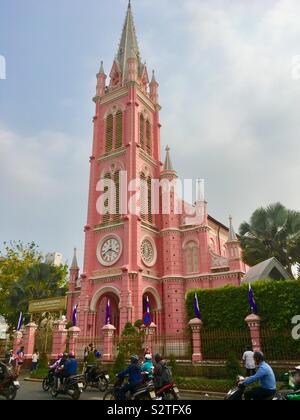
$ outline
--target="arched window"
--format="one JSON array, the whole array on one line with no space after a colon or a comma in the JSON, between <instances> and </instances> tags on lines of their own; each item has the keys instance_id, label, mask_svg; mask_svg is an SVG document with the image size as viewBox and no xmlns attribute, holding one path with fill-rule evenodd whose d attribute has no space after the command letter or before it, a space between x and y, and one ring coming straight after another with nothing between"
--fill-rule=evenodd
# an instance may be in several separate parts
<instances>
[{"instance_id":1,"label":"arched window","mask_svg":"<svg viewBox=\"0 0 300 420\"><path fill-rule=\"evenodd\" d=\"M105 152L107 153L111 152L113 148L113 115L111 114L107 116L106 123L106 135Z\"/></svg>"},{"instance_id":2,"label":"arched window","mask_svg":"<svg viewBox=\"0 0 300 420\"><path fill-rule=\"evenodd\" d=\"M146 147L147 153L151 156L152 151L151 148L151 128L149 120L147 120L146 123Z\"/></svg>"},{"instance_id":3,"label":"arched window","mask_svg":"<svg viewBox=\"0 0 300 420\"><path fill-rule=\"evenodd\" d=\"M191 274L199 272L199 248L196 242L192 241L188 243L187 243L184 249L185 253L186 266L186 270L188 274Z\"/></svg>"},{"instance_id":4,"label":"arched window","mask_svg":"<svg viewBox=\"0 0 300 420\"><path fill-rule=\"evenodd\" d=\"M145 150L145 122L143 114L141 114L140 117L140 145L143 150Z\"/></svg>"},{"instance_id":5,"label":"arched window","mask_svg":"<svg viewBox=\"0 0 300 420\"><path fill-rule=\"evenodd\" d=\"M116 149L121 148L123 143L123 115L122 111L118 111L116 115L116 140L115 145Z\"/></svg>"}]
</instances>

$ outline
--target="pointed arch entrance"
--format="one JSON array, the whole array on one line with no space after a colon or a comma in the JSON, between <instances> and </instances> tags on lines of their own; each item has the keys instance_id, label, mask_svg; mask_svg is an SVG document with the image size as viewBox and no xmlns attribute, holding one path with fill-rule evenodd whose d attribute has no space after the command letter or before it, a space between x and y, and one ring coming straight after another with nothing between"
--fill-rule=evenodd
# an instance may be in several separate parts
<instances>
[{"instance_id":1,"label":"pointed arch entrance","mask_svg":"<svg viewBox=\"0 0 300 420\"><path fill-rule=\"evenodd\" d=\"M117 335L120 331L120 312L119 308L120 304L120 293L118 289L114 287L109 286L99 290L95 294L91 302L91 309L95 314L95 324L94 329L95 333L95 337L102 337L102 329L106 322L106 313L108 301L110 302L110 323L115 326Z\"/></svg>"},{"instance_id":2,"label":"pointed arch entrance","mask_svg":"<svg viewBox=\"0 0 300 420\"><path fill-rule=\"evenodd\" d=\"M143 313L144 315L147 309L147 298L149 299L151 316L153 322L156 324L158 333L161 334L163 330L162 308L162 305L161 298L158 291L155 288L151 287L146 287L143 291Z\"/></svg>"}]
</instances>

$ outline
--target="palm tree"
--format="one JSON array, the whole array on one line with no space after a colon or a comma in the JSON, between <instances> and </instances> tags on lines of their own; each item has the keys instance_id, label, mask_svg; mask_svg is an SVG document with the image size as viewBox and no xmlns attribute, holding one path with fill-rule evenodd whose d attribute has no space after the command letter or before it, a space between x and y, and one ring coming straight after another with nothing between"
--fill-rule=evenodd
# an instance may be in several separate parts
<instances>
[{"instance_id":1,"label":"palm tree","mask_svg":"<svg viewBox=\"0 0 300 420\"><path fill-rule=\"evenodd\" d=\"M247 264L252 266L272 257L276 257L293 277L292 266L299 265L300 259L300 213L286 208L280 203L270 205L266 208L260 208L254 212L250 220L250 223L244 222L240 227L241 242L244 260Z\"/></svg>"}]
</instances>

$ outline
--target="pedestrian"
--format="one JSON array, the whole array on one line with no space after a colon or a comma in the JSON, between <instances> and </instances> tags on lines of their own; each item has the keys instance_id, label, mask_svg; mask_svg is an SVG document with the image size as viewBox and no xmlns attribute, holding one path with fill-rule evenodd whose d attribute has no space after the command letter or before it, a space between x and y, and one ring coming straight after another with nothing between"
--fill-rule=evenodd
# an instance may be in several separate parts
<instances>
[{"instance_id":1,"label":"pedestrian","mask_svg":"<svg viewBox=\"0 0 300 420\"><path fill-rule=\"evenodd\" d=\"M36 350L35 350L32 356L32 360L31 371L32 372L36 370L37 370L39 359L39 352Z\"/></svg>"},{"instance_id":2,"label":"pedestrian","mask_svg":"<svg viewBox=\"0 0 300 420\"><path fill-rule=\"evenodd\" d=\"M247 373L247 377L251 377L251 376L255 375L256 371L256 364L254 358L254 353L251 346L248 346L245 351L243 358L244 365L246 369Z\"/></svg>"},{"instance_id":3,"label":"pedestrian","mask_svg":"<svg viewBox=\"0 0 300 420\"><path fill-rule=\"evenodd\" d=\"M19 376L20 376L21 370L25 360L24 347L22 346L18 352L17 352L15 361L16 365L16 375Z\"/></svg>"}]
</instances>

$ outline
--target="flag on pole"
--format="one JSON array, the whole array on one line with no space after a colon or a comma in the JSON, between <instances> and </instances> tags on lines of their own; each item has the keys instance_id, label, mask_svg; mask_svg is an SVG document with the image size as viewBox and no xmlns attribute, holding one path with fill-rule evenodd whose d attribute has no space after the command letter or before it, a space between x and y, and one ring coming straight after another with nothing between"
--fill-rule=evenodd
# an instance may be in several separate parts
<instances>
[{"instance_id":1,"label":"flag on pole","mask_svg":"<svg viewBox=\"0 0 300 420\"><path fill-rule=\"evenodd\" d=\"M144 315L144 325L146 326L150 326L152 322L150 311L150 305L149 298L147 295L146 302L146 313Z\"/></svg>"},{"instance_id":2,"label":"flag on pole","mask_svg":"<svg viewBox=\"0 0 300 420\"><path fill-rule=\"evenodd\" d=\"M258 308L255 300L254 295L251 284L249 284L249 303L251 310L253 314L258 315Z\"/></svg>"},{"instance_id":3,"label":"flag on pole","mask_svg":"<svg viewBox=\"0 0 300 420\"><path fill-rule=\"evenodd\" d=\"M23 314L21 311L20 313L17 327L17 331L20 331L23 325Z\"/></svg>"},{"instance_id":4,"label":"flag on pole","mask_svg":"<svg viewBox=\"0 0 300 420\"><path fill-rule=\"evenodd\" d=\"M109 325L111 322L111 314L110 299L108 299L106 309L106 316L105 325Z\"/></svg>"},{"instance_id":5,"label":"flag on pole","mask_svg":"<svg viewBox=\"0 0 300 420\"><path fill-rule=\"evenodd\" d=\"M201 315L199 303L198 296L196 292L195 291L194 304L194 309L196 318L199 318L197 319L201 320Z\"/></svg>"},{"instance_id":6,"label":"flag on pole","mask_svg":"<svg viewBox=\"0 0 300 420\"><path fill-rule=\"evenodd\" d=\"M74 305L72 316L72 319L73 327L76 327L77 325L77 305Z\"/></svg>"}]
</instances>

